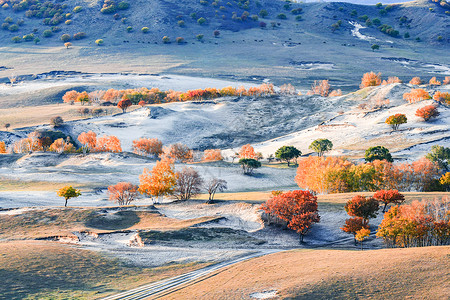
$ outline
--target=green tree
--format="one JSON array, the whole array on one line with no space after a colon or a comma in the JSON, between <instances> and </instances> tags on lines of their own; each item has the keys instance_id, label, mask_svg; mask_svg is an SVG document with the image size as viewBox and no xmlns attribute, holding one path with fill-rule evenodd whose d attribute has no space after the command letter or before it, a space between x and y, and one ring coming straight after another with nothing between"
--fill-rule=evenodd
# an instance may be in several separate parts
<instances>
[{"instance_id":1,"label":"green tree","mask_svg":"<svg viewBox=\"0 0 450 300\"><path fill-rule=\"evenodd\" d=\"M206 23L206 19L202 17L198 19L197 22L199 25L202 25Z\"/></svg>"},{"instance_id":2,"label":"green tree","mask_svg":"<svg viewBox=\"0 0 450 300\"><path fill-rule=\"evenodd\" d=\"M313 150L313 151L318 153L318 156L322 157L324 153L329 151L332 150L333 146L332 142L330 140L326 139L318 139L314 141L313 141L309 147L309 149Z\"/></svg>"},{"instance_id":3,"label":"green tree","mask_svg":"<svg viewBox=\"0 0 450 300\"><path fill-rule=\"evenodd\" d=\"M268 14L267 10L263 9L259 12L259 17L260 15L263 19L264 18L268 16Z\"/></svg>"},{"instance_id":4,"label":"green tree","mask_svg":"<svg viewBox=\"0 0 450 300\"><path fill-rule=\"evenodd\" d=\"M301 151L296 148L292 146L284 146L280 148L275 152L275 156L281 160L285 160L287 162L288 168L290 164L290 160L291 160L298 157L302 154Z\"/></svg>"},{"instance_id":5,"label":"green tree","mask_svg":"<svg viewBox=\"0 0 450 300\"><path fill-rule=\"evenodd\" d=\"M371 147L365 151L365 159L367 162L371 162L375 160L385 160L389 162L393 162L392 156L391 155L388 149L382 146L374 146L376 147Z\"/></svg>"},{"instance_id":6,"label":"green tree","mask_svg":"<svg viewBox=\"0 0 450 300\"><path fill-rule=\"evenodd\" d=\"M377 50L381 49L379 48L381 47L377 44L373 44L371 47L372 51Z\"/></svg>"},{"instance_id":7,"label":"green tree","mask_svg":"<svg viewBox=\"0 0 450 300\"><path fill-rule=\"evenodd\" d=\"M386 119L385 123L391 126L394 131L398 129L401 124L403 124L407 123L407 118L405 114L397 114L390 116Z\"/></svg>"},{"instance_id":8,"label":"green tree","mask_svg":"<svg viewBox=\"0 0 450 300\"><path fill-rule=\"evenodd\" d=\"M448 170L448 166L450 159L450 148L445 147L437 145L435 145L431 147L431 152L426 155L426 158L430 160L430 161L437 162L440 168L444 170Z\"/></svg>"},{"instance_id":9,"label":"green tree","mask_svg":"<svg viewBox=\"0 0 450 300\"><path fill-rule=\"evenodd\" d=\"M246 175L250 175L252 174L254 169L261 167L261 163L258 161L254 159L248 158L243 158L239 160L239 164L242 166L243 172Z\"/></svg>"},{"instance_id":10,"label":"green tree","mask_svg":"<svg viewBox=\"0 0 450 300\"><path fill-rule=\"evenodd\" d=\"M74 188L71 186L66 186L62 188L57 192L58 197L59 196L65 198L65 207L67 207L67 205L68 199L77 197L81 195L81 191Z\"/></svg>"}]
</instances>

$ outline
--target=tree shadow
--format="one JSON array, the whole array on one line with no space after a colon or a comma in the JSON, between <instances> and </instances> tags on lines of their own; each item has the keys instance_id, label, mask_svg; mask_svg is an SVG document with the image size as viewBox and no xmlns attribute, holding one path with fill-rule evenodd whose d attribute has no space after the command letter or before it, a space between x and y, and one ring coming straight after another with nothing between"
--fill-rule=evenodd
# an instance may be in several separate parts
<instances>
[{"instance_id":1,"label":"tree shadow","mask_svg":"<svg viewBox=\"0 0 450 300\"><path fill-rule=\"evenodd\" d=\"M140 218L135 211L118 211L118 212L102 214L96 215L86 221L85 224L88 227L97 229L110 230L117 230L126 229L140 222Z\"/></svg>"}]
</instances>

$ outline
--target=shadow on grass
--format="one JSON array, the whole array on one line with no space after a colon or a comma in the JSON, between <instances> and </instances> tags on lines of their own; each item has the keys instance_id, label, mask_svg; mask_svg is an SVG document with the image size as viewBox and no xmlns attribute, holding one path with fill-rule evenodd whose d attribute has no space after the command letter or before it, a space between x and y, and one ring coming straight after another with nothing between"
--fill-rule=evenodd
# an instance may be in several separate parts
<instances>
[{"instance_id":1,"label":"shadow on grass","mask_svg":"<svg viewBox=\"0 0 450 300\"><path fill-rule=\"evenodd\" d=\"M97 229L110 230L117 230L126 229L140 222L140 218L135 211L120 211L112 214L102 215L98 215L94 216L86 221L85 224L88 227Z\"/></svg>"}]
</instances>

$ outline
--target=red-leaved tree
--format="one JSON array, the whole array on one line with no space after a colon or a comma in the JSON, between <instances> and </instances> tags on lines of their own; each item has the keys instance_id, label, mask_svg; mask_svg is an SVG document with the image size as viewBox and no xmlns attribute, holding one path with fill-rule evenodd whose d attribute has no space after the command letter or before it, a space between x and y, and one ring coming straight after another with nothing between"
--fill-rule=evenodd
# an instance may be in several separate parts
<instances>
[{"instance_id":1,"label":"red-leaved tree","mask_svg":"<svg viewBox=\"0 0 450 300\"><path fill-rule=\"evenodd\" d=\"M368 224L370 218L375 218L377 214L379 208L379 204L377 200L371 197L367 198L363 196L357 195L347 202L345 206L346 211L350 216L363 218L363 224L366 225Z\"/></svg>"},{"instance_id":2,"label":"red-leaved tree","mask_svg":"<svg viewBox=\"0 0 450 300\"><path fill-rule=\"evenodd\" d=\"M122 99L117 105L117 106L120 110L121 108L124 114L129 106L130 107L132 104L131 100L127 99Z\"/></svg>"},{"instance_id":3,"label":"red-leaved tree","mask_svg":"<svg viewBox=\"0 0 450 300\"><path fill-rule=\"evenodd\" d=\"M116 202L120 205L128 205L137 198L139 194L138 189L139 187L128 182L120 182L115 185L109 186L108 188L109 200Z\"/></svg>"},{"instance_id":4,"label":"red-leaved tree","mask_svg":"<svg viewBox=\"0 0 450 300\"><path fill-rule=\"evenodd\" d=\"M439 113L437 109L434 105L428 105L421 108L417 109L415 115L422 118L426 121L430 120L432 118L439 116Z\"/></svg>"},{"instance_id":5,"label":"red-leaved tree","mask_svg":"<svg viewBox=\"0 0 450 300\"><path fill-rule=\"evenodd\" d=\"M303 238L313 224L320 222L320 218L318 211L317 197L316 197L308 191L296 190L294 191L289 191L275 196L264 203L261 207L269 217L274 217L287 223L287 227L299 233L300 237L300 242L303 242Z\"/></svg>"},{"instance_id":6,"label":"red-leaved tree","mask_svg":"<svg viewBox=\"0 0 450 300\"><path fill-rule=\"evenodd\" d=\"M402 204L405 200L405 196L400 193L396 190L380 190L374 193L376 194L372 197L382 203L384 203L383 212L384 213L388 204Z\"/></svg>"}]
</instances>

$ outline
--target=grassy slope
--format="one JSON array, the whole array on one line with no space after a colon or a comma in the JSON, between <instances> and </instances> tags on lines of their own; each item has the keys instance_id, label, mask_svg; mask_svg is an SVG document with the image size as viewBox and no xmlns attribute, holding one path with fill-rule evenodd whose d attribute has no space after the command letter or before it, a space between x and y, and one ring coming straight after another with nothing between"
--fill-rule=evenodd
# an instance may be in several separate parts
<instances>
[{"instance_id":1,"label":"grassy slope","mask_svg":"<svg viewBox=\"0 0 450 300\"><path fill-rule=\"evenodd\" d=\"M168 299L248 299L250 293L271 290L278 290L279 298L300 299L398 299L402 298L423 299L445 299L450 293L450 275L448 271L450 267L450 246L401 249L389 249L364 251L320 250L296 251L284 252L250 260L231 267L214 276L187 287L165 298Z\"/></svg>"},{"instance_id":2,"label":"grassy slope","mask_svg":"<svg viewBox=\"0 0 450 300\"><path fill-rule=\"evenodd\" d=\"M121 211L114 213L113 218L106 218L98 213L101 209L48 209L27 211L21 214L14 215L0 214L0 238L5 239L28 239L43 238L55 236L73 236L73 231L86 231L98 233L108 232L118 230L133 230L138 229L161 230L174 230L191 226L196 224L214 219L216 217L207 217L185 220L178 220L165 217L158 213L153 211Z\"/></svg>"},{"instance_id":3,"label":"grassy slope","mask_svg":"<svg viewBox=\"0 0 450 300\"><path fill-rule=\"evenodd\" d=\"M176 264L154 268L141 268L127 265L118 260L107 258L95 252L51 242L21 241L13 242L0 242L0 277L2 281L0 288L0 299L94 299L168 277L175 276L205 266L205 264Z\"/></svg>"}]
</instances>

